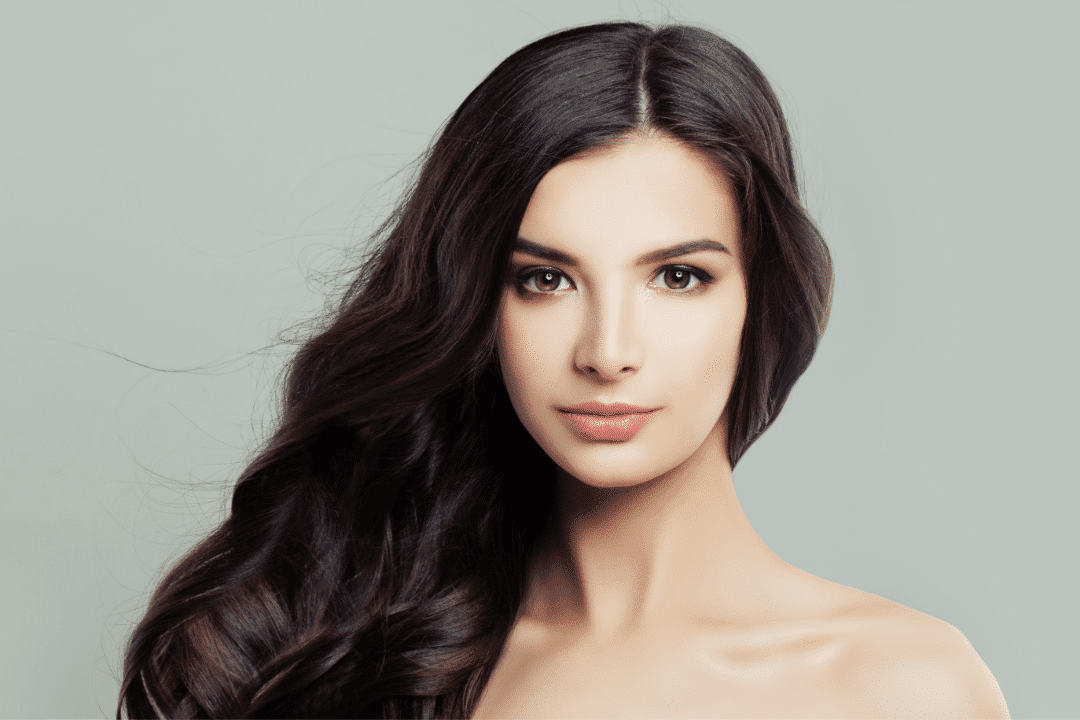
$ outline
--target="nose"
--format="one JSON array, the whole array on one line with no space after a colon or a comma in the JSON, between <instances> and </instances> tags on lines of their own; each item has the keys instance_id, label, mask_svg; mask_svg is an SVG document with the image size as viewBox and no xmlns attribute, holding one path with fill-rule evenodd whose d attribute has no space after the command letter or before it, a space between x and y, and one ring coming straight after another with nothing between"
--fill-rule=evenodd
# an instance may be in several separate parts
<instances>
[{"instance_id":1,"label":"nose","mask_svg":"<svg viewBox=\"0 0 1080 720\"><path fill-rule=\"evenodd\" d=\"M577 372L603 382L610 382L633 375L641 368L644 360L643 328L635 293L612 284L600 292L594 293L585 305L583 323L575 351L574 364Z\"/></svg>"}]
</instances>

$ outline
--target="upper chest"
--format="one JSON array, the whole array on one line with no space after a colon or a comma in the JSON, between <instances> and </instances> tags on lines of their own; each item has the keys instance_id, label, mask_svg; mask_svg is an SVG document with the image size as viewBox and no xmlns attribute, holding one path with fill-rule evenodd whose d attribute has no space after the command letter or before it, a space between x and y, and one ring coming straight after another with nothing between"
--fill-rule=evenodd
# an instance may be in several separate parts
<instances>
[{"instance_id":1,"label":"upper chest","mask_svg":"<svg viewBox=\"0 0 1080 720\"><path fill-rule=\"evenodd\" d=\"M517 630L511 635L473 717L728 717L767 716L832 717L857 714L848 697L845 667L850 656L851 644L843 633L828 629L777 628L728 637L706 632L653 637L602 646L569 637Z\"/></svg>"}]
</instances>

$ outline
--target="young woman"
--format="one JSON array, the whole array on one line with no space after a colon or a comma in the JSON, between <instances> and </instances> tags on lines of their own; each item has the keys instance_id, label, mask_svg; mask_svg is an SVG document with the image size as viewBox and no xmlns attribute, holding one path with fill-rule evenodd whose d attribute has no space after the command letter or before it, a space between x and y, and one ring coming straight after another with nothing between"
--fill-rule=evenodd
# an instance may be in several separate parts
<instances>
[{"instance_id":1,"label":"young woman","mask_svg":"<svg viewBox=\"0 0 1080 720\"><path fill-rule=\"evenodd\" d=\"M771 553L746 521L732 486L732 466L772 422L815 351L827 317L832 277L827 249L800 201L789 138L777 100L756 65L729 43L699 28L606 24L566 30L533 43L506 59L463 103L433 146L414 187L385 225L374 250L326 327L295 358L286 384L281 426L237 483L228 520L181 561L160 584L129 644L118 716L197 717L860 717L898 715L1001 717L1007 712L994 680L960 632L940 621L795 569Z\"/></svg>"}]
</instances>

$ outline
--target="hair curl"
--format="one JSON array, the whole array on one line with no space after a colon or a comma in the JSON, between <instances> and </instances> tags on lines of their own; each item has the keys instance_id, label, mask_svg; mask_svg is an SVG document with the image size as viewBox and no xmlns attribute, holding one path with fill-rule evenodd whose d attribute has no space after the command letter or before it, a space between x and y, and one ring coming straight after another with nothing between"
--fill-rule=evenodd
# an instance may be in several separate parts
<instances>
[{"instance_id":1,"label":"hair curl","mask_svg":"<svg viewBox=\"0 0 1080 720\"><path fill-rule=\"evenodd\" d=\"M494 333L514 240L530 196L546 171L572 156L643 131L663 133L705 153L731 178L740 210L749 301L735 384L729 400L729 456L733 465L775 418L814 353L827 319L832 273L827 247L801 204L791 145L779 103L758 67L736 47L701 28L614 23L568 29L534 42L507 58L469 95L432 146L414 185L376 237L376 246L324 329L303 346L288 371L280 426L239 479L226 521L177 563L156 589L128 645L117 717L430 717L466 717L473 711L503 646L522 600L527 552L550 513L555 466L517 420L495 365Z\"/></svg>"}]
</instances>

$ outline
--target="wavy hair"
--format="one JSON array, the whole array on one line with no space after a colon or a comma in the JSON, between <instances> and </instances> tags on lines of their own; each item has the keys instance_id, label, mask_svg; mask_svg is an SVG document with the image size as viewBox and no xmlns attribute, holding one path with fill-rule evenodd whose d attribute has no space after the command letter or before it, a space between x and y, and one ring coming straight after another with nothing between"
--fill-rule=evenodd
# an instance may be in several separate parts
<instances>
[{"instance_id":1,"label":"wavy hair","mask_svg":"<svg viewBox=\"0 0 1080 720\"><path fill-rule=\"evenodd\" d=\"M743 52L714 34L694 27L611 23L569 29L535 41L503 61L464 101L433 144L412 187L373 239L373 250L322 329L303 345L288 369L279 426L236 483L227 520L179 561L159 583L127 646L117 717L466 717L473 711L510 631L523 596L527 553L551 512L555 466L519 423L495 366L495 326L516 234L532 192L546 172L568 158L643 131L665 133L708 155L731 179L740 211L749 301L735 385L729 400L729 456L733 465L777 416L797 378L809 364L826 323L832 280L829 252L800 200L791 144L779 103L762 73Z\"/></svg>"}]
</instances>

